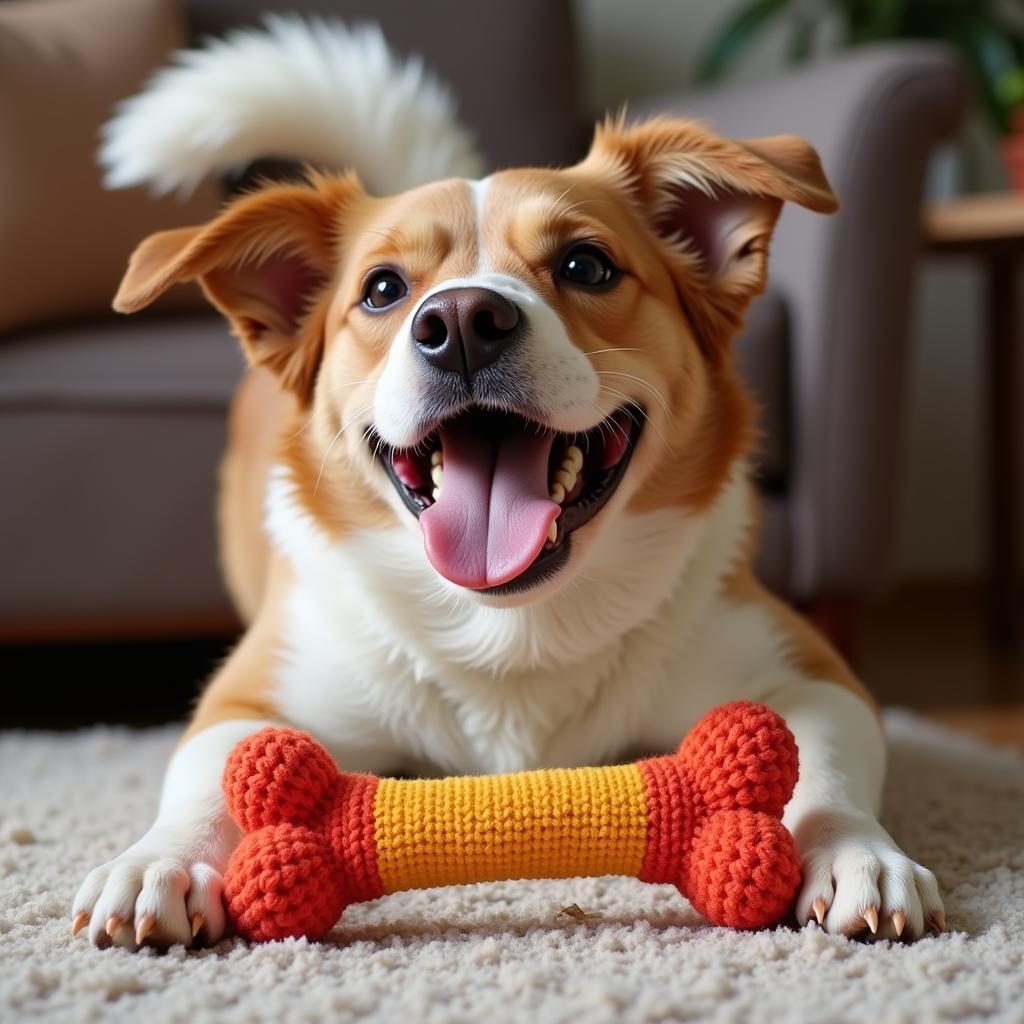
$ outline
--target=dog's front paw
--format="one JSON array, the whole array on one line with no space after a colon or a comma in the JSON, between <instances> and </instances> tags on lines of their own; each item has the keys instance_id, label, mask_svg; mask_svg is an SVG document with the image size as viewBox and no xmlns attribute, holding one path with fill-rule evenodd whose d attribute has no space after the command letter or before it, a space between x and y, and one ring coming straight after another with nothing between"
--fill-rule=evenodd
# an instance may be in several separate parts
<instances>
[{"instance_id":1,"label":"dog's front paw","mask_svg":"<svg viewBox=\"0 0 1024 1024\"><path fill-rule=\"evenodd\" d=\"M869 815L831 811L807 816L794 831L803 862L803 882L795 911L802 926L813 916L827 932L851 935L864 933L882 938L917 939L928 928L941 932L945 928L944 909L934 873L908 859L881 826Z\"/></svg>"},{"instance_id":2,"label":"dog's front paw","mask_svg":"<svg viewBox=\"0 0 1024 1024\"><path fill-rule=\"evenodd\" d=\"M89 939L98 946L113 944L134 950L143 943L163 947L180 943L188 946L199 941L216 942L224 932L225 918L221 895L224 858L213 850L210 843L198 840L195 827L156 823L144 837L118 857L89 872L73 902L73 934L88 926Z\"/></svg>"}]
</instances>

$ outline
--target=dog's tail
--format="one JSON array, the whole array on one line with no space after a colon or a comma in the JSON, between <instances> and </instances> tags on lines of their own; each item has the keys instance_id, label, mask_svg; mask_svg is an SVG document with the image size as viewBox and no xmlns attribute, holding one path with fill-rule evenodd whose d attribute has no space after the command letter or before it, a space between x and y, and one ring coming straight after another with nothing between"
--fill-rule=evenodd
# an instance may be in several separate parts
<instances>
[{"instance_id":1,"label":"dog's tail","mask_svg":"<svg viewBox=\"0 0 1024 1024\"><path fill-rule=\"evenodd\" d=\"M355 169L369 191L386 196L429 181L455 176L478 177L483 165L469 133L457 123L451 93L415 58L403 61L392 53L376 25L349 28L337 21L268 15L263 30L238 30L199 49L178 52L175 65L158 72L142 93L124 102L104 129L99 158L106 171L105 184L112 189L148 183L158 195L176 190L187 196L206 175L238 171L257 159L307 162L324 170Z\"/></svg>"}]
</instances>

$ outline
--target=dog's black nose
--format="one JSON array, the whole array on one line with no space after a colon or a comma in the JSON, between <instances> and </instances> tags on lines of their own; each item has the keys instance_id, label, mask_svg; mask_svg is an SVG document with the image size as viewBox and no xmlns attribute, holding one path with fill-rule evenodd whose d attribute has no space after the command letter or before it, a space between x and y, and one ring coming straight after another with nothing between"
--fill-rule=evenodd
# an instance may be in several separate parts
<instances>
[{"instance_id":1,"label":"dog's black nose","mask_svg":"<svg viewBox=\"0 0 1024 1024\"><path fill-rule=\"evenodd\" d=\"M492 363L519 338L522 324L519 309L503 296L489 289L467 287L450 289L436 293L423 302L412 321L411 331L414 346L428 362L439 369L459 374L468 382L476 372Z\"/></svg>"}]
</instances>

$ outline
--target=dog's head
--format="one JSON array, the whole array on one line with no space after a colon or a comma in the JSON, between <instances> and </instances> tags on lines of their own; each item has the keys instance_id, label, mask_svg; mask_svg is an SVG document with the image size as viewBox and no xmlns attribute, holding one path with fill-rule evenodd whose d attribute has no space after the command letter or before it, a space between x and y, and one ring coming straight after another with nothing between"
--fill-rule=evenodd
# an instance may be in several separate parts
<instances>
[{"instance_id":1,"label":"dog's head","mask_svg":"<svg viewBox=\"0 0 1024 1024\"><path fill-rule=\"evenodd\" d=\"M822 212L837 206L813 149L789 135L739 142L725 140L694 122L660 120L634 127L612 122L599 129L587 159L566 170L509 170L478 182L448 179L386 199L368 196L353 175L333 179L311 173L308 185L270 185L235 201L210 224L151 236L135 253L114 305L125 312L141 309L175 282L198 279L212 302L228 316L251 362L270 369L296 398L309 427L287 442L283 453L326 529L390 524L421 532L427 559L445 581L503 604L524 602L561 587L584 565L593 540L624 514L667 507L700 510L714 501L751 438L749 405L731 367L729 344L751 297L764 287L770 236L785 200Z\"/></svg>"}]
</instances>

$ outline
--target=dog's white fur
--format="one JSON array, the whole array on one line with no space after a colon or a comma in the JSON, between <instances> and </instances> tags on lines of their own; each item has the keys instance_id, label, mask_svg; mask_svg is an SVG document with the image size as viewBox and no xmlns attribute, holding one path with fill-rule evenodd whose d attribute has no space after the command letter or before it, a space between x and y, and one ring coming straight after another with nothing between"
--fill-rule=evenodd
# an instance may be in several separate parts
<instances>
[{"instance_id":1,"label":"dog's white fur","mask_svg":"<svg viewBox=\"0 0 1024 1024\"><path fill-rule=\"evenodd\" d=\"M762 700L784 714L800 748L800 781L785 817L801 848L806 874L796 913L806 923L818 899L828 908L823 927L841 932L873 906L891 936L893 911L906 912L906 935L918 936L942 907L934 877L904 855L877 822L886 753L877 721L865 703L847 689L802 672L778 625L761 605L729 600L722 587L745 548L753 517L744 465L738 463L719 499L700 516L673 509L629 514L629 474L605 511L585 530L586 570L539 601L510 608L445 583L429 565L411 524L331 540L295 498L287 469L271 474L266 511L267 533L293 571L280 645L274 656L272 703L283 721L311 730L347 768L375 771L493 772L551 765L587 764L672 747L704 711L726 700ZM74 902L74 914L88 916L91 940L134 946L133 921L152 915L161 941L192 942L192 921L201 919L207 939L223 933L220 878L238 834L225 812L219 786L224 761L235 742L268 723L228 720L204 729L179 748L170 764L156 823L133 848L89 874ZM295 90L309 88L301 55L349 46L345 75L331 109L349 96L348 80L386 85L405 103L409 98L409 74L381 57L379 37L314 26L306 39L296 24L277 22L270 37L237 36L169 75L118 118L108 151L116 181L154 179L164 187L188 184L209 169L281 148L295 155L287 136L276 135L284 107L257 118L262 99L240 94L229 123L247 125L245 145L213 141L199 157L180 143L203 75L229 89L292 70ZM414 393L407 365L394 367L393 396L382 386L377 420L400 445L412 427L398 415L402 394ZM441 150L412 107L394 123L415 122L416 173L444 162L448 174L462 143ZM537 358L575 352L553 310L544 306L555 326L539 332ZM155 149L140 111L171 111L172 130ZM370 167L410 164L404 137L401 151L389 153L376 142ZM351 110L340 118L347 139L365 140ZM522 303L523 282L497 282ZM541 299L532 294L534 322L544 321ZM487 188L473 183L479 217ZM324 100L320 79L310 100ZM361 169L359 150L345 150Z\"/></svg>"},{"instance_id":2,"label":"dog's white fur","mask_svg":"<svg viewBox=\"0 0 1024 1024\"><path fill-rule=\"evenodd\" d=\"M349 28L337 21L268 15L265 31L238 29L200 49L179 51L176 65L160 71L142 94L126 101L105 128L99 159L106 169L105 184L113 189L148 183L156 193L191 192L203 178L241 168L254 159L279 156L328 168L355 166L368 188L386 196L447 176L477 177L483 165L470 134L457 121L450 92L417 59L401 60L394 55L375 24Z\"/></svg>"}]
</instances>

